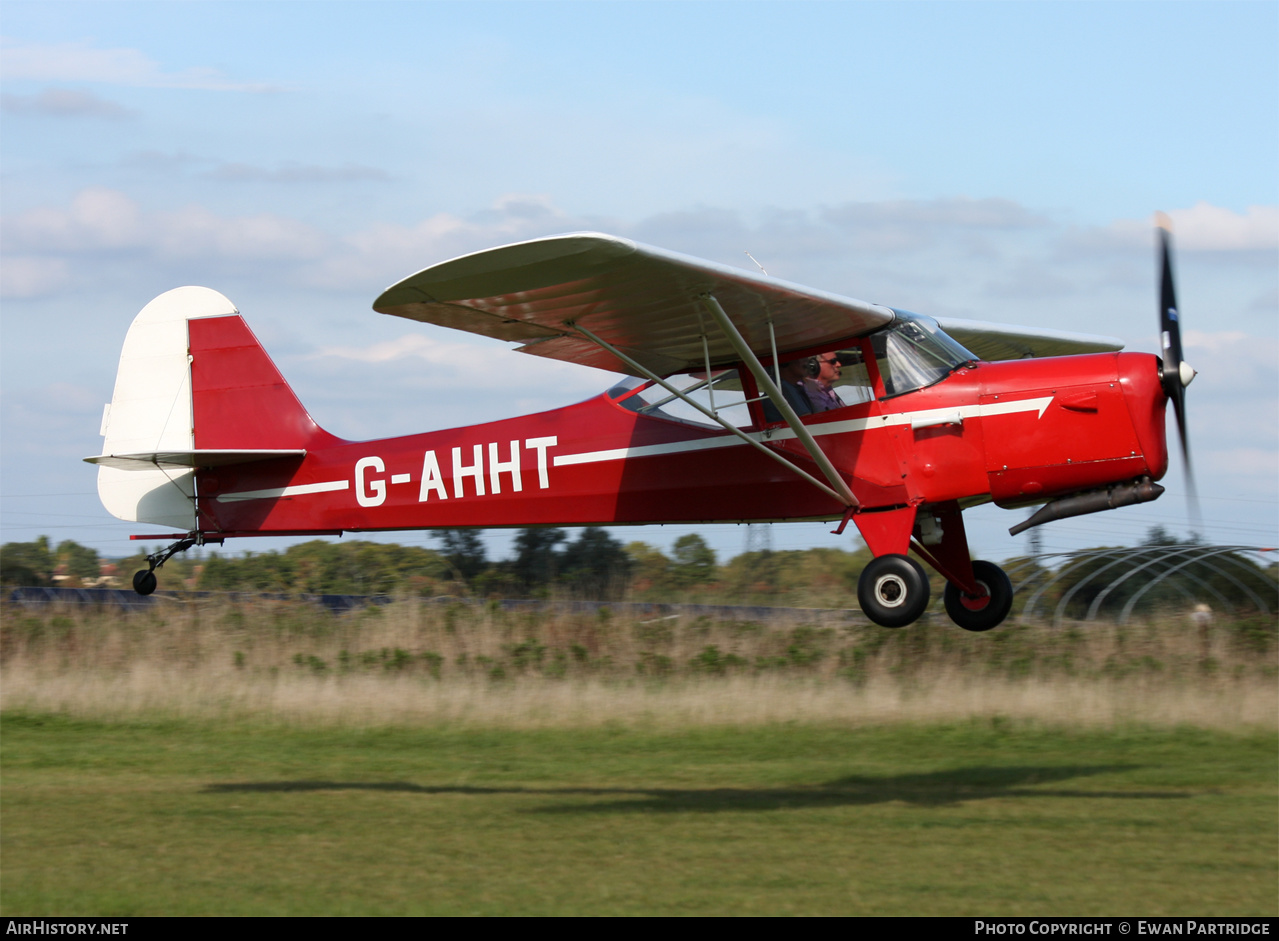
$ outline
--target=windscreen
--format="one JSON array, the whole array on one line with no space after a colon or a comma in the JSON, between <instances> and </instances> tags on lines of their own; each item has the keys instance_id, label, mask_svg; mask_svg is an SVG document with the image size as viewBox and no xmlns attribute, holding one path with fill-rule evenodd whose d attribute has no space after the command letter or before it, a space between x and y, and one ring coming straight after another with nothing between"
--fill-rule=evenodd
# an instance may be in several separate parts
<instances>
[{"instance_id":1,"label":"windscreen","mask_svg":"<svg viewBox=\"0 0 1279 941\"><path fill-rule=\"evenodd\" d=\"M931 385L943 379L959 366L977 359L974 355L942 331L935 321L919 315L897 312L900 318L888 329L871 337L888 395L898 395Z\"/></svg>"}]
</instances>

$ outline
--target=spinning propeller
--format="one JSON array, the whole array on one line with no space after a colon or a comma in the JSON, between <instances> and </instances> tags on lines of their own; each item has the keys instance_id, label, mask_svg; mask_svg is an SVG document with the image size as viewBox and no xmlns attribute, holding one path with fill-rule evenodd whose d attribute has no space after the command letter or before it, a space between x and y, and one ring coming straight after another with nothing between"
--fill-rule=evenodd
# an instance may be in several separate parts
<instances>
[{"instance_id":1,"label":"spinning propeller","mask_svg":"<svg viewBox=\"0 0 1279 941\"><path fill-rule=\"evenodd\" d=\"M1175 411L1187 485L1187 496L1193 524L1197 529L1201 528L1198 502L1189 451L1185 405L1185 389L1195 377L1196 371L1183 359L1180 329L1180 317L1176 299L1170 248L1172 222L1164 213L1158 213L1155 219L1158 227L1161 262L1160 311L1161 380L1163 391L1172 404Z\"/></svg>"}]
</instances>

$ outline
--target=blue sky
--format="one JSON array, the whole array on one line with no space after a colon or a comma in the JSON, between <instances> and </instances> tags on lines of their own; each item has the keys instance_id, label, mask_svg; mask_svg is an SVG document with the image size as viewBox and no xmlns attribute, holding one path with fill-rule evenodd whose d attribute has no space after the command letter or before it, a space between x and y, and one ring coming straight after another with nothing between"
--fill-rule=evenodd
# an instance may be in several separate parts
<instances>
[{"instance_id":1,"label":"blue sky","mask_svg":"<svg viewBox=\"0 0 1279 941\"><path fill-rule=\"evenodd\" d=\"M1136 348L1153 349L1155 298L1150 213L1165 209L1178 222L1180 289L1192 360L1202 373L1190 390L1191 428L1210 539L1272 544L1279 524L1279 3L942 4L802 3L7 3L0 8L0 271L2 539L74 538L115 554L131 529L99 510L88 464L127 323L152 296L181 283L208 284L234 300L319 420L345 437L374 437L495 418L576 401L608 385L608 375L509 353L501 345L378 316L368 306L384 286L439 259L521 238L591 227L737 265L749 249L773 274L844 294L931 313L1119 335ZM1184 531L1187 517L1177 470L1158 504L1047 527L1044 542L1054 548L1133 540L1156 522ZM977 550L997 559L1025 548L1002 532L1016 517L989 507L972 514ZM776 547L833 544L822 526L775 526ZM449 389L489 370L501 388L459 403ZM725 556L739 551L746 534L735 527L706 533ZM619 532L668 547L684 528Z\"/></svg>"}]
</instances>

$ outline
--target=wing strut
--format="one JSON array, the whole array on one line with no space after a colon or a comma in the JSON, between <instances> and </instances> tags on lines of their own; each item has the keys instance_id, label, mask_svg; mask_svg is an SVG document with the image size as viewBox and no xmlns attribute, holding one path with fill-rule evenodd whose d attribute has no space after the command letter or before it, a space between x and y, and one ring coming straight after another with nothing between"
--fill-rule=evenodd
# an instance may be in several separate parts
<instances>
[{"instance_id":1,"label":"wing strut","mask_svg":"<svg viewBox=\"0 0 1279 941\"><path fill-rule=\"evenodd\" d=\"M669 392L674 396L758 450L781 464L846 506L856 506L856 501L844 481L834 474L846 496L837 491L785 458L782 454L765 446L755 437L744 432L671 385L649 369L579 324L572 324L575 330ZM802 434L808 435L806 428Z\"/></svg>"},{"instance_id":2,"label":"wing strut","mask_svg":"<svg viewBox=\"0 0 1279 941\"><path fill-rule=\"evenodd\" d=\"M845 481L839 474L807 428L801 421L759 360L731 321L714 295L706 294L699 297L709 314L713 317L741 360L753 374L758 384L772 400L785 420L837 493L838 498L848 507L858 507L858 502ZM778 366L775 356L774 367Z\"/></svg>"}]
</instances>

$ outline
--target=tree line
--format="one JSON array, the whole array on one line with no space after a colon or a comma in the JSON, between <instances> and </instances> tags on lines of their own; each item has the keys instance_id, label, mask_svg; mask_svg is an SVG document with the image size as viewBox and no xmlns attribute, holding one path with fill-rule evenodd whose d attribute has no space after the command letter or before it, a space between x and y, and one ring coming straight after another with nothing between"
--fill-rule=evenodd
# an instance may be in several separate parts
<instances>
[{"instance_id":1,"label":"tree line","mask_svg":"<svg viewBox=\"0 0 1279 941\"><path fill-rule=\"evenodd\" d=\"M571 597L604 600L693 600L846 606L855 590L856 578L869 556L864 550L823 549L745 553L720 564L717 554L698 533L682 535L667 552L643 541L622 542L600 527L587 527L571 532L557 527L525 528L517 531L509 559L491 560L480 530L452 529L432 531L433 548L357 540L309 541L278 551L229 554L220 551L190 552L170 559L159 572L163 589L355 594L461 595L486 598ZM45 536L29 543L8 543L0 548L0 578L6 586L128 587L133 572L146 567L144 551L119 561L101 560L95 551L69 540L54 547Z\"/></svg>"},{"instance_id":2,"label":"tree line","mask_svg":"<svg viewBox=\"0 0 1279 941\"><path fill-rule=\"evenodd\" d=\"M583 597L616 598L630 590L633 572L644 570L648 579L673 584L692 584L706 580L715 570L715 554L698 534L680 538L673 561L656 549L637 542L628 547L600 527L585 527L573 535L557 527L522 529L516 535L512 558L492 561L479 531L462 529L433 531L434 548L357 540L301 542L282 551L248 552L233 555L218 551L189 553L170 559L161 570L166 587L202 590L237 590L312 593L525 596L560 591ZM119 561L101 559L96 551L68 539L55 546L44 535L31 542L10 542L0 547L0 580L6 586L126 587L133 572L146 566L145 551Z\"/></svg>"},{"instance_id":3,"label":"tree line","mask_svg":"<svg viewBox=\"0 0 1279 941\"><path fill-rule=\"evenodd\" d=\"M463 529L432 531L433 548L356 540L302 542L284 550L238 554L210 551L174 557L160 571L163 589L321 594L447 595L486 598L580 598L598 600L679 601L853 608L858 577L871 555L863 548L834 548L742 553L720 564L716 553L698 533L679 537L667 552L642 541L623 543L601 527L586 527L572 532L553 527L519 529L509 559L491 560L480 531ZM114 563L70 539L54 545L44 536L34 541L0 546L0 578L5 586L128 587L133 572L146 566L144 552ZM1277 566L1262 567L1246 555L1236 553L1185 566L1180 582L1171 580L1142 596L1139 610L1186 606L1189 583L1218 611L1223 597L1241 611L1256 607L1240 589L1240 581L1275 609ZM1024 587L1018 594L1019 606L1046 581L1051 581L1036 610L1041 614L1065 598L1067 617L1082 618L1097 597L1123 569L1102 570L1114 560L1110 557L1050 569L1023 558L1004 563ZM1132 578L1108 592L1106 610L1121 606L1146 584L1147 578ZM1156 528L1149 533L1142 546L1195 545ZM933 595L940 598L942 580L933 574Z\"/></svg>"}]
</instances>

